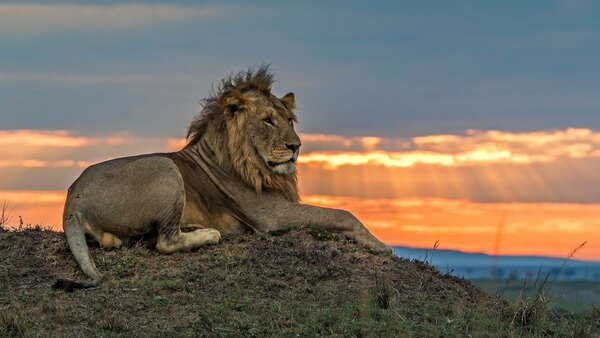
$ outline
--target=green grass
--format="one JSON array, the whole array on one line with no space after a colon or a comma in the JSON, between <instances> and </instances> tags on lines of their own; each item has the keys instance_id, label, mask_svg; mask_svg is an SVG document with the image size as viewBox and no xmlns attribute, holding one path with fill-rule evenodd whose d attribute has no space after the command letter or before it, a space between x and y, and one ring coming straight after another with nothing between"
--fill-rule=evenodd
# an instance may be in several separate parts
<instances>
[{"instance_id":1,"label":"green grass","mask_svg":"<svg viewBox=\"0 0 600 338\"><path fill-rule=\"evenodd\" d=\"M564 311L579 314L588 312L600 306L600 281L560 281L558 280L548 284L545 290L549 303L550 307ZM499 295L510 300L517 301L522 294L527 295L534 293L533 282L529 281L514 280L508 281L478 280L472 282L487 292Z\"/></svg>"},{"instance_id":2,"label":"green grass","mask_svg":"<svg viewBox=\"0 0 600 338\"><path fill-rule=\"evenodd\" d=\"M161 255L139 244L125 249L105 251L93 246L91 251L97 266L106 279L100 287L71 293L51 290L51 286L57 277L83 279L64 241L63 234L40 229L0 230L0 336L65 337L95 336L100 337L239 337L244 336L311 337L320 336L353 337L442 336L449 337L514 336L533 336L580 337L600 335L599 311L576 315L552 310L543 302L533 308L524 303L510 302L488 294L464 280L438 273L428 264L370 252L335 235L312 230L295 229L275 235L251 234L225 238L222 244L202 248L194 252ZM525 310L529 311L526 321L514 319Z\"/></svg>"}]
</instances>

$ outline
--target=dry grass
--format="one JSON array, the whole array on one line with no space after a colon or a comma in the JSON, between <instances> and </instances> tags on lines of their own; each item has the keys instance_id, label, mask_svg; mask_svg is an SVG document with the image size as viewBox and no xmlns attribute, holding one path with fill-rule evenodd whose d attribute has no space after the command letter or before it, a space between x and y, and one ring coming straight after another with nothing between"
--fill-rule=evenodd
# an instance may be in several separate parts
<instances>
[{"instance_id":1,"label":"dry grass","mask_svg":"<svg viewBox=\"0 0 600 338\"><path fill-rule=\"evenodd\" d=\"M13 313L5 313L0 313L0 333L2 337L28 337L31 335L27 324L25 320L22 315Z\"/></svg>"},{"instance_id":2,"label":"dry grass","mask_svg":"<svg viewBox=\"0 0 600 338\"><path fill-rule=\"evenodd\" d=\"M397 292L392 285L392 280L390 276L384 273L378 272L377 271L375 279L375 299L378 306L383 309L389 309L392 302Z\"/></svg>"},{"instance_id":3,"label":"dry grass","mask_svg":"<svg viewBox=\"0 0 600 338\"><path fill-rule=\"evenodd\" d=\"M513 314L511 322L512 325L517 325L530 332L535 332L538 328L547 326L548 322L556 319L556 316L548 309L553 295L547 292L556 281L566 267L570 265L572 260L576 255L588 242L583 242L571 251L564 260L557 272L551 280L549 274L542 275L540 267L531 288L527 285L530 281L524 280L520 293L516 300L511 304ZM579 333L575 336L582 337L586 337L583 333L590 331L593 326L591 321L586 326L585 321L581 321L577 330Z\"/></svg>"},{"instance_id":4,"label":"dry grass","mask_svg":"<svg viewBox=\"0 0 600 338\"><path fill-rule=\"evenodd\" d=\"M0 228L4 228L7 227L10 216L9 218L8 206L9 206L8 200L4 200L1 206L0 207Z\"/></svg>"}]
</instances>

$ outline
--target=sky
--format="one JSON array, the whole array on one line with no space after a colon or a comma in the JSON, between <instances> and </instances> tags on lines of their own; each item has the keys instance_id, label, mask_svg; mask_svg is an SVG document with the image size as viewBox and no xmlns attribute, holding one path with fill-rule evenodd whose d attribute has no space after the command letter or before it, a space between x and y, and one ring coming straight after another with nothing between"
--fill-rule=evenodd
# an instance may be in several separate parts
<instances>
[{"instance_id":1,"label":"sky","mask_svg":"<svg viewBox=\"0 0 600 338\"><path fill-rule=\"evenodd\" d=\"M268 62L277 79L273 92L280 96L292 90L296 95L302 146L299 166L301 194L306 203L349 209L363 220L371 231L388 243L431 248L438 241L441 248L501 254L542 254L562 257L587 240L578 258L600 260L600 62L600 4L595 1L512 1L496 2L464 1L286 2L268 1L248 2L146 1L142 2L92 1L0 2L0 200L8 203L9 224L38 223L59 229L65 190L87 165L106 159L149 152L176 151L183 145L187 126L200 109L200 103L224 75Z\"/></svg>"}]
</instances>

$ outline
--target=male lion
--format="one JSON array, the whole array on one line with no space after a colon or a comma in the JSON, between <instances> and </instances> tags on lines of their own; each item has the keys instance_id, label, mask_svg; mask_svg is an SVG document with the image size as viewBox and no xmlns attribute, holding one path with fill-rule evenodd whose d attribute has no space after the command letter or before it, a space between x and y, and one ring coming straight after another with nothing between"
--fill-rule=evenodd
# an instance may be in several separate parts
<instances>
[{"instance_id":1,"label":"male lion","mask_svg":"<svg viewBox=\"0 0 600 338\"><path fill-rule=\"evenodd\" d=\"M240 72L223 79L215 94L205 99L202 112L192 122L188 132L188 144L179 152L149 154L110 160L88 167L69 188L63 216L63 227L70 249L82 270L91 280L84 282L60 280L55 287L68 289L93 287L100 283L101 277L88 251L85 234L89 235L104 248L119 248L127 238L153 233L157 236L156 249L163 253L188 250L207 244L218 243L222 234L241 233L250 229L259 232L268 232L292 226L312 226L340 233L375 250L390 251L388 247L373 236L356 217L347 211L306 205L298 202L296 171L296 163L301 142L294 129L295 115L295 98L292 92L279 99L271 93L273 78L266 65L255 71Z\"/></svg>"}]
</instances>

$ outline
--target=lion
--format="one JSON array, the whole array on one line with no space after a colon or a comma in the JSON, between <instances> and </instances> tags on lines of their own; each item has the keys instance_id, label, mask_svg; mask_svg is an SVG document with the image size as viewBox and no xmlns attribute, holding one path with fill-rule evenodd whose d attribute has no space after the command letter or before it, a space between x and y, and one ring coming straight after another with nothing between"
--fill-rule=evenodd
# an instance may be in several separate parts
<instances>
[{"instance_id":1,"label":"lion","mask_svg":"<svg viewBox=\"0 0 600 338\"><path fill-rule=\"evenodd\" d=\"M63 214L63 226L68 245L80 268L89 279L82 282L59 280L54 287L72 290L98 286L102 278L89 253L86 234L106 249L119 248L131 238L151 234L156 236L156 250L165 254L194 249L207 244L217 244L223 235L243 233L249 231L266 233L290 227L311 226L341 234L371 249L389 252L390 248L372 235L359 220L348 211L307 205L299 202L296 167L301 141L294 128L297 118L295 114L295 95L291 92L279 98L270 92L274 79L267 65L233 74L223 79L215 92L203 101L203 109L190 125L185 147L178 152L149 154L114 159L87 167L69 188Z\"/></svg>"}]
</instances>

